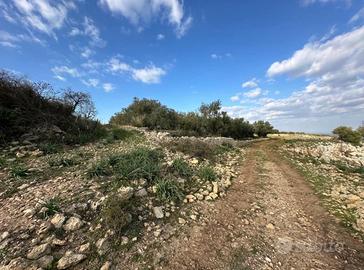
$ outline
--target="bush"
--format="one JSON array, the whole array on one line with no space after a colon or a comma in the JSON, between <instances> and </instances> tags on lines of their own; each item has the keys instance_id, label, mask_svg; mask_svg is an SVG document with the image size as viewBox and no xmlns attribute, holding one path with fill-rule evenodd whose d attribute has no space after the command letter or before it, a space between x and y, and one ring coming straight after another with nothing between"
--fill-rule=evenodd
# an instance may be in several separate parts
<instances>
[{"instance_id":1,"label":"bush","mask_svg":"<svg viewBox=\"0 0 364 270\"><path fill-rule=\"evenodd\" d=\"M364 137L364 124L361 125L363 126L358 127L357 132L359 132L361 135L363 139Z\"/></svg>"},{"instance_id":2,"label":"bush","mask_svg":"<svg viewBox=\"0 0 364 270\"><path fill-rule=\"evenodd\" d=\"M201 167L198 172L198 177L199 175L200 179L207 181L214 181L218 178L217 175L212 167L208 166L203 166L205 167Z\"/></svg>"},{"instance_id":3,"label":"bush","mask_svg":"<svg viewBox=\"0 0 364 270\"><path fill-rule=\"evenodd\" d=\"M259 135L257 136L260 137L267 137L268 134L273 133L275 132L273 127L269 122L261 121L257 121L256 123L255 121L253 125L255 134Z\"/></svg>"},{"instance_id":4,"label":"bush","mask_svg":"<svg viewBox=\"0 0 364 270\"><path fill-rule=\"evenodd\" d=\"M174 160L170 168L171 168L172 173L174 173L181 177L186 177L188 178L192 176L193 175L193 171L187 162L180 158Z\"/></svg>"},{"instance_id":5,"label":"bush","mask_svg":"<svg viewBox=\"0 0 364 270\"><path fill-rule=\"evenodd\" d=\"M213 161L216 157L215 152L215 148L209 144L204 142L199 141L195 140L186 139L182 140L179 140L175 142L170 142L165 144L165 146L172 150L176 152L176 151L181 152L192 157L195 157L201 159L205 159Z\"/></svg>"},{"instance_id":6,"label":"bush","mask_svg":"<svg viewBox=\"0 0 364 270\"><path fill-rule=\"evenodd\" d=\"M350 143L354 145L360 145L362 138L361 134L359 132L355 131L350 127L340 126L333 130L333 133L339 136L337 137L342 141Z\"/></svg>"},{"instance_id":7,"label":"bush","mask_svg":"<svg viewBox=\"0 0 364 270\"><path fill-rule=\"evenodd\" d=\"M137 132L135 131L128 130L120 128L112 128L112 129L107 137L107 141L110 143L116 140L125 140L130 138L134 136L136 136Z\"/></svg>"},{"instance_id":8,"label":"bush","mask_svg":"<svg viewBox=\"0 0 364 270\"><path fill-rule=\"evenodd\" d=\"M178 202L184 198L184 194L182 189L175 181L162 179L157 182L156 188L157 192L156 193L158 198L163 201L174 201Z\"/></svg>"},{"instance_id":9,"label":"bush","mask_svg":"<svg viewBox=\"0 0 364 270\"><path fill-rule=\"evenodd\" d=\"M94 112L94 105L89 95L84 93L67 90L63 96L57 96L52 88L49 84L41 83L34 83L22 78L15 76L4 71L0 71L0 139L4 142L20 138L22 135L32 133L40 136L40 141L55 143L83 143L97 139L105 133L103 126L99 123L89 118ZM82 98L71 103L71 98L79 96ZM55 127L63 133L54 132Z\"/></svg>"},{"instance_id":10,"label":"bush","mask_svg":"<svg viewBox=\"0 0 364 270\"><path fill-rule=\"evenodd\" d=\"M97 177L108 176L112 174L112 171L110 167L108 162L104 160L101 161L93 165L87 172L88 177L91 178Z\"/></svg>"},{"instance_id":11,"label":"bush","mask_svg":"<svg viewBox=\"0 0 364 270\"><path fill-rule=\"evenodd\" d=\"M45 219L52 216L58 212L60 211L59 202L59 200L55 198L51 198L42 205L42 206L46 208L46 210L43 214L43 218Z\"/></svg>"}]
</instances>

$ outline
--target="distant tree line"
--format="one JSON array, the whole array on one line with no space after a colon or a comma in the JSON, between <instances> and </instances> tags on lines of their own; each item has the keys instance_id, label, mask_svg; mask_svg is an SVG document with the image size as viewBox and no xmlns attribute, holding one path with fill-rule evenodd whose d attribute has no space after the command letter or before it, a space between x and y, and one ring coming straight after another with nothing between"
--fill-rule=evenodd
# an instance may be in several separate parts
<instances>
[{"instance_id":1,"label":"distant tree line","mask_svg":"<svg viewBox=\"0 0 364 270\"><path fill-rule=\"evenodd\" d=\"M146 127L153 130L166 130L175 131L182 135L205 136L219 136L230 137L235 139L252 138L255 134L260 137L266 137L267 134L277 132L269 122L265 121L258 121L252 124L242 118L231 118L226 112L222 111L221 101L214 101L208 104L202 104L197 112L180 113L163 105L157 100L134 98L134 102L120 112L115 114L110 120L110 124L115 125L130 125L138 127Z\"/></svg>"}]
</instances>

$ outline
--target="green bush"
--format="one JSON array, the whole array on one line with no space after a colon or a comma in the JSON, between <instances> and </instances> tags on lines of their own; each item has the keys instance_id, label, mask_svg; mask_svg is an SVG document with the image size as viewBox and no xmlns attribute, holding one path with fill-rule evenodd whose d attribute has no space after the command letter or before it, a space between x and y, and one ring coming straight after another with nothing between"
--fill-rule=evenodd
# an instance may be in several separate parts
<instances>
[{"instance_id":1,"label":"green bush","mask_svg":"<svg viewBox=\"0 0 364 270\"><path fill-rule=\"evenodd\" d=\"M199 178L206 181L213 181L217 180L218 177L216 173L212 167L208 166L204 166L199 169L198 174Z\"/></svg>"},{"instance_id":2,"label":"green bush","mask_svg":"<svg viewBox=\"0 0 364 270\"><path fill-rule=\"evenodd\" d=\"M354 145L360 145L361 143L362 137L360 133L356 131L355 131L350 127L340 126L333 130L333 133L337 135L340 140L350 143Z\"/></svg>"},{"instance_id":3,"label":"green bush","mask_svg":"<svg viewBox=\"0 0 364 270\"><path fill-rule=\"evenodd\" d=\"M13 177L16 178L27 177L29 174L28 169L22 165L17 165L13 167L12 167L10 172Z\"/></svg>"},{"instance_id":4,"label":"green bush","mask_svg":"<svg viewBox=\"0 0 364 270\"><path fill-rule=\"evenodd\" d=\"M215 148L211 145L207 143L195 140L186 139L184 140L180 140L167 143L163 144L167 147L173 151L176 152L176 151L181 152L192 157L195 157L201 159L205 159L209 160L214 161L216 157Z\"/></svg>"},{"instance_id":5,"label":"green bush","mask_svg":"<svg viewBox=\"0 0 364 270\"><path fill-rule=\"evenodd\" d=\"M170 170L171 168L172 173L173 173L181 177L185 177L188 178L192 176L193 175L193 171L192 169L187 162L180 158L176 159L175 159L171 165Z\"/></svg>"},{"instance_id":6,"label":"green bush","mask_svg":"<svg viewBox=\"0 0 364 270\"><path fill-rule=\"evenodd\" d=\"M59 202L60 201L56 198L51 198L42 205L42 206L46 208L46 210L43 214L43 218L45 219L52 216L58 212L60 211Z\"/></svg>"},{"instance_id":7,"label":"green bush","mask_svg":"<svg viewBox=\"0 0 364 270\"><path fill-rule=\"evenodd\" d=\"M157 182L156 188L157 192L156 193L158 198L163 201L173 201L177 202L183 199L184 198L184 194L182 188L175 181L162 179Z\"/></svg>"},{"instance_id":8,"label":"green bush","mask_svg":"<svg viewBox=\"0 0 364 270\"><path fill-rule=\"evenodd\" d=\"M259 135L257 136L260 137L267 137L268 134L275 132L273 127L269 122L265 121L257 121L255 122L254 122L253 126L255 134Z\"/></svg>"},{"instance_id":9,"label":"green bush","mask_svg":"<svg viewBox=\"0 0 364 270\"><path fill-rule=\"evenodd\" d=\"M361 134L362 138L364 138L364 124L358 128L357 131L358 132Z\"/></svg>"},{"instance_id":10,"label":"green bush","mask_svg":"<svg viewBox=\"0 0 364 270\"><path fill-rule=\"evenodd\" d=\"M135 180L143 178L149 181L153 181L160 175L161 167L161 160L163 156L161 152L157 150L153 150L145 148L137 148L137 149L125 154L111 156L109 160L109 164L113 167L113 169L122 179L131 180Z\"/></svg>"},{"instance_id":11,"label":"green bush","mask_svg":"<svg viewBox=\"0 0 364 270\"><path fill-rule=\"evenodd\" d=\"M120 128L113 128L109 133L109 134L107 137L107 141L110 143L116 140L125 140L133 137L137 135L137 132L135 131L127 130Z\"/></svg>"}]
</instances>

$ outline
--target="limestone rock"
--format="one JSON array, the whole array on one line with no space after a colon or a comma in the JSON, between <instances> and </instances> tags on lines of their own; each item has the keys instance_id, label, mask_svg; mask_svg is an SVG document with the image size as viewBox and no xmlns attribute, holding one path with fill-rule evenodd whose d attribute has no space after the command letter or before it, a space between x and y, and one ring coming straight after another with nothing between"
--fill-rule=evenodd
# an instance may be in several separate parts
<instances>
[{"instance_id":1,"label":"limestone rock","mask_svg":"<svg viewBox=\"0 0 364 270\"><path fill-rule=\"evenodd\" d=\"M40 258L39 258L37 262L40 267L44 269L50 269L51 266L54 258L52 258L54 257L50 255L46 255L44 256Z\"/></svg>"},{"instance_id":2,"label":"limestone rock","mask_svg":"<svg viewBox=\"0 0 364 270\"><path fill-rule=\"evenodd\" d=\"M162 207L153 207L153 212L156 218L158 219L162 219L164 216L163 210Z\"/></svg>"},{"instance_id":3,"label":"limestone rock","mask_svg":"<svg viewBox=\"0 0 364 270\"><path fill-rule=\"evenodd\" d=\"M126 201L130 199L133 196L134 190L132 187L122 187L118 189L117 194L120 198L122 201Z\"/></svg>"},{"instance_id":4,"label":"limestone rock","mask_svg":"<svg viewBox=\"0 0 364 270\"><path fill-rule=\"evenodd\" d=\"M75 231L81 228L83 224L82 220L80 218L76 217L72 217L68 219L65 225L63 225L63 228L67 231Z\"/></svg>"},{"instance_id":5,"label":"limestone rock","mask_svg":"<svg viewBox=\"0 0 364 270\"><path fill-rule=\"evenodd\" d=\"M76 254L71 251L67 251L64 256L58 261L57 265L57 269L65 269L69 268L78 264L85 259L86 259L86 255L82 254Z\"/></svg>"},{"instance_id":6,"label":"limestone rock","mask_svg":"<svg viewBox=\"0 0 364 270\"><path fill-rule=\"evenodd\" d=\"M52 218L50 222L54 225L54 227L58 229L61 228L64 223L66 219L64 215L59 213L55 214Z\"/></svg>"},{"instance_id":7,"label":"limestone rock","mask_svg":"<svg viewBox=\"0 0 364 270\"><path fill-rule=\"evenodd\" d=\"M27 258L33 260L34 260L38 259L44 255L48 254L49 253L51 249L49 244L47 243L36 246L29 252L28 251Z\"/></svg>"},{"instance_id":8,"label":"limestone rock","mask_svg":"<svg viewBox=\"0 0 364 270\"><path fill-rule=\"evenodd\" d=\"M101 270L110 270L112 265L110 261L106 261L100 269Z\"/></svg>"},{"instance_id":9,"label":"limestone rock","mask_svg":"<svg viewBox=\"0 0 364 270\"><path fill-rule=\"evenodd\" d=\"M108 251L110 246L108 239L105 237L100 239L96 242L96 246L98 250L98 254L101 256L105 255Z\"/></svg>"}]
</instances>

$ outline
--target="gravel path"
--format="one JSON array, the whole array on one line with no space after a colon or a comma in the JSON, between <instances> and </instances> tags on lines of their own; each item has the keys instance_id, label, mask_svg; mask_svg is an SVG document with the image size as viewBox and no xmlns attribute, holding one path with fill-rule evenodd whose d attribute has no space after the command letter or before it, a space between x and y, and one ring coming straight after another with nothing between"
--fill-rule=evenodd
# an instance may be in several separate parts
<instances>
[{"instance_id":1,"label":"gravel path","mask_svg":"<svg viewBox=\"0 0 364 270\"><path fill-rule=\"evenodd\" d=\"M156 268L163 269L338 269L364 269L364 244L350 236L338 223L320 204L319 200L305 180L290 164L273 149L274 141L266 141L254 144L249 148L245 161L241 167L241 173L227 194L225 198L210 204L200 204L201 221L182 232L176 237L165 243L160 252L163 256L161 264Z\"/></svg>"}]
</instances>

